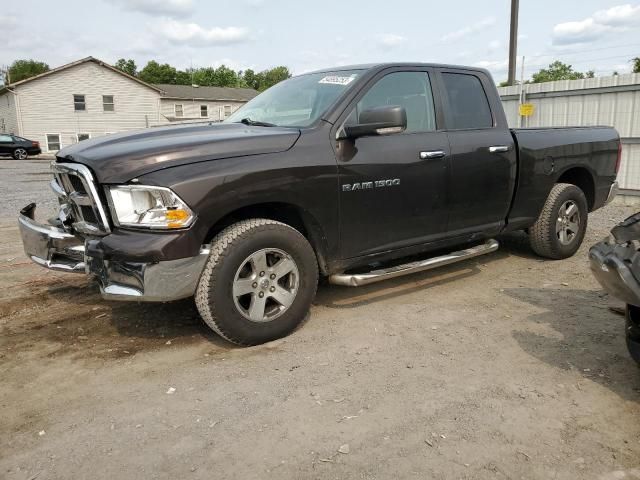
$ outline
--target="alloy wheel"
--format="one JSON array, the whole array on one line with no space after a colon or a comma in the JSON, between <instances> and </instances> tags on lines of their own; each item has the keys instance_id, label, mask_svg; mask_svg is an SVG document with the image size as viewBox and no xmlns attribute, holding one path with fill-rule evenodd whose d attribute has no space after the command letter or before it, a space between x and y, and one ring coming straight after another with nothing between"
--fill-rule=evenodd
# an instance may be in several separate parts
<instances>
[{"instance_id":1,"label":"alloy wheel","mask_svg":"<svg viewBox=\"0 0 640 480\"><path fill-rule=\"evenodd\" d=\"M244 317L253 322L269 322L283 314L293 303L298 292L300 275L296 263L290 255L279 249L270 248L260 250L250 255L242 262L235 275L232 288L235 306Z\"/></svg>"},{"instance_id":2,"label":"alloy wheel","mask_svg":"<svg viewBox=\"0 0 640 480\"><path fill-rule=\"evenodd\" d=\"M568 200L561 205L556 223L556 234L561 244L568 245L573 242L579 232L580 226L580 215L578 205L572 200Z\"/></svg>"}]
</instances>

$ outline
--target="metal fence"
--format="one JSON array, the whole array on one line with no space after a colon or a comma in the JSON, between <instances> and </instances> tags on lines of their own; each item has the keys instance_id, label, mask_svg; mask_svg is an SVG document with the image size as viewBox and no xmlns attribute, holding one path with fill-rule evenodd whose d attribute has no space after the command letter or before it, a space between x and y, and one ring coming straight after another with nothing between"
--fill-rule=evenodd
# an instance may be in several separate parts
<instances>
[{"instance_id":1,"label":"metal fence","mask_svg":"<svg viewBox=\"0 0 640 480\"><path fill-rule=\"evenodd\" d=\"M640 195L640 74L626 74L588 79L522 85L523 103L534 104L534 110L531 116L525 117L519 116L519 105L521 101L521 86L504 87L498 88L510 127L580 126L601 125L615 126L622 140L622 161L618 178L623 194Z\"/></svg>"}]
</instances>

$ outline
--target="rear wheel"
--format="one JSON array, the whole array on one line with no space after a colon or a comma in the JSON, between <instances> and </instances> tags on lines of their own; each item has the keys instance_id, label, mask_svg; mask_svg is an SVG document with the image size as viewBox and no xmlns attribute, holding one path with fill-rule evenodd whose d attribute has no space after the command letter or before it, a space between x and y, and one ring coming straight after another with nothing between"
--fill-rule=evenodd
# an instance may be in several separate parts
<instances>
[{"instance_id":1,"label":"rear wheel","mask_svg":"<svg viewBox=\"0 0 640 480\"><path fill-rule=\"evenodd\" d=\"M308 312L317 287L318 273L316 258L311 246L302 234L285 224L267 219L250 219L230 226L215 237L211 246L211 252L196 292L196 304L200 314L207 325L224 338L233 343L246 346L260 344L289 334L303 321Z\"/></svg>"},{"instance_id":2,"label":"rear wheel","mask_svg":"<svg viewBox=\"0 0 640 480\"><path fill-rule=\"evenodd\" d=\"M23 148L15 148L12 155L14 159L19 160L23 160L27 158L28 156L28 152Z\"/></svg>"},{"instance_id":3,"label":"rear wheel","mask_svg":"<svg viewBox=\"0 0 640 480\"><path fill-rule=\"evenodd\" d=\"M588 217L588 210L586 198L581 189L571 184L558 183L553 187L536 222L529 230L530 245L536 254L551 259L563 259L572 256L578 249L583 241L586 230Z\"/></svg>"}]
</instances>

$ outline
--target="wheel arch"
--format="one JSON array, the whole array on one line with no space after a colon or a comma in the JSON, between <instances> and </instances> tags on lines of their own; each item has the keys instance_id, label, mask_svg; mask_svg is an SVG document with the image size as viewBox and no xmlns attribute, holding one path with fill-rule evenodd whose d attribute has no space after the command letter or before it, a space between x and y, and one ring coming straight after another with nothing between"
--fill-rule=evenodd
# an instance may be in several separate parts
<instances>
[{"instance_id":1,"label":"wheel arch","mask_svg":"<svg viewBox=\"0 0 640 480\"><path fill-rule=\"evenodd\" d=\"M556 183L565 183L574 185L582 190L587 200L588 211L592 211L595 204L595 182L593 174L589 169L579 166L569 167L569 168L562 172L556 181Z\"/></svg>"},{"instance_id":2,"label":"wheel arch","mask_svg":"<svg viewBox=\"0 0 640 480\"><path fill-rule=\"evenodd\" d=\"M325 234L317 219L308 211L295 204L283 202L264 202L244 206L236 209L226 214L214 223L209 229L203 243L208 243L219 233L227 227L240 221L255 218L263 218L281 222L299 231L310 243L316 255L319 267L322 273L326 275L328 271L327 262L327 244Z\"/></svg>"}]
</instances>

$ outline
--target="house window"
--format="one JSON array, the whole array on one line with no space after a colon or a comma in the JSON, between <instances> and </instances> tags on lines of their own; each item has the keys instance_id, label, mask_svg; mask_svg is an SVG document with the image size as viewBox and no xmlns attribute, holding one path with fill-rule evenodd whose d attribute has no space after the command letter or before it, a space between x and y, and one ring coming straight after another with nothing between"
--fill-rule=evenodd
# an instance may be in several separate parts
<instances>
[{"instance_id":1,"label":"house window","mask_svg":"<svg viewBox=\"0 0 640 480\"><path fill-rule=\"evenodd\" d=\"M208 106L206 105L201 105L200 108L200 116L205 118L208 117Z\"/></svg>"},{"instance_id":2,"label":"house window","mask_svg":"<svg viewBox=\"0 0 640 480\"><path fill-rule=\"evenodd\" d=\"M225 105L224 108L224 117L225 119L230 116L232 112L232 108L231 105Z\"/></svg>"},{"instance_id":3,"label":"house window","mask_svg":"<svg viewBox=\"0 0 640 480\"><path fill-rule=\"evenodd\" d=\"M60 134L46 134L47 150L47 151L54 152L60 150L61 146L60 138Z\"/></svg>"},{"instance_id":4,"label":"house window","mask_svg":"<svg viewBox=\"0 0 640 480\"><path fill-rule=\"evenodd\" d=\"M91 137L89 133L77 133L77 141L79 142L81 141L90 139Z\"/></svg>"},{"instance_id":5,"label":"house window","mask_svg":"<svg viewBox=\"0 0 640 480\"><path fill-rule=\"evenodd\" d=\"M81 95L75 94L73 95L74 103L74 110L77 111L86 111L85 95Z\"/></svg>"},{"instance_id":6,"label":"house window","mask_svg":"<svg viewBox=\"0 0 640 480\"><path fill-rule=\"evenodd\" d=\"M112 95L103 95L103 111L106 112L113 112L114 110L114 96Z\"/></svg>"},{"instance_id":7,"label":"house window","mask_svg":"<svg viewBox=\"0 0 640 480\"><path fill-rule=\"evenodd\" d=\"M174 107L175 117L182 117L184 116L183 111L183 105L181 104L175 104Z\"/></svg>"}]
</instances>

